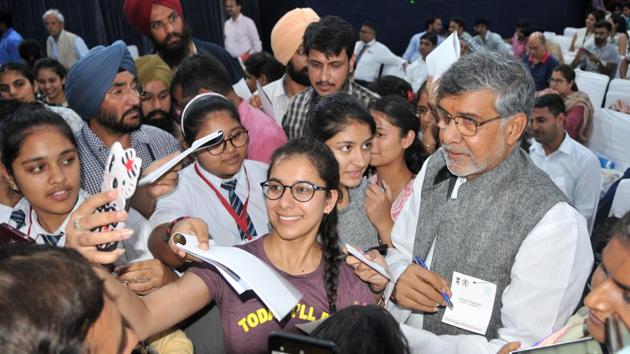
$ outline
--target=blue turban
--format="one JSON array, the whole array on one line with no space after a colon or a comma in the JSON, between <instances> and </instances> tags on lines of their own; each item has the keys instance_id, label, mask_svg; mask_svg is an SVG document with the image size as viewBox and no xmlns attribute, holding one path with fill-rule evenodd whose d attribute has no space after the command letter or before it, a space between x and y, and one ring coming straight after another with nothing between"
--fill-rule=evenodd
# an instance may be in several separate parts
<instances>
[{"instance_id":1,"label":"blue turban","mask_svg":"<svg viewBox=\"0 0 630 354\"><path fill-rule=\"evenodd\" d=\"M83 120L87 121L96 115L101 106L106 94L110 90L115 77L120 69L130 72L134 76L136 76L136 68L133 60L124 42L119 40L107 47L103 46L98 46L93 48L82 58L72 66L67 76L65 84L65 96L69 105Z\"/></svg>"}]
</instances>

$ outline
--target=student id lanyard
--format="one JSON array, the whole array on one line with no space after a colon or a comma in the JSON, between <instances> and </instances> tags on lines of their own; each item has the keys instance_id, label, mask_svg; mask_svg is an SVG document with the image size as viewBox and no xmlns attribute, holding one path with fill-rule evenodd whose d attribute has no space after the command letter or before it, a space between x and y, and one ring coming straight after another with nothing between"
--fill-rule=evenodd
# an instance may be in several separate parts
<instances>
[{"instance_id":1,"label":"student id lanyard","mask_svg":"<svg viewBox=\"0 0 630 354\"><path fill-rule=\"evenodd\" d=\"M247 197L244 203L240 215L236 213L230 202L226 200L218 189L205 177L203 175L199 169L197 162L195 162L194 166L196 174L202 179L215 194L224 208L230 215L233 219L237 225L238 229L243 232L247 236L247 240L251 240L252 236L247 232L248 228L248 222L247 220L248 216L247 212L250 192L250 185L246 169L244 166L245 175L247 183Z\"/></svg>"}]
</instances>

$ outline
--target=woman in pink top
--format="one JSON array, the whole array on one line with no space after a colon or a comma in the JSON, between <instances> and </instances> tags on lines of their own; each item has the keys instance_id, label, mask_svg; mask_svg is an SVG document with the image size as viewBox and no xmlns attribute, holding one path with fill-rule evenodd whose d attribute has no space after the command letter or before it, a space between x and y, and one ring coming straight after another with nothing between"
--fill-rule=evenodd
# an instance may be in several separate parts
<instances>
[{"instance_id":1,"label":"woman in pink top","mask_svg":"<svg viewBox=\"0 0 630 354\"><path fill-rule=\"evenodd\" d=\"M549 81L550 85L549 91L557 93L563 98L566 109L566 116L565 129L573 139L585 145L589 140L592 130L593 122L592 122L594 110L588 95L578 90L575 80L575 72L569 65L561 64L555 68Z\"/></svg>"},{"instance_id":2,"label":"woman in pink top","mask_svg":"<svg viewBox=\"0 0 630 354\"><path fill-rule=\"evenodd\" d=\"M369 109L376 123L376 131L371 152L371 166L375 168L376 174L371 177L371 185L366 191L365 207L371 222L379 228L380 242L391 246L390 234L393 224L397 218L405 202L412 192L412 186L415 175L420 169L427 154L417 136L420 126L419 120L414 113L414 107L403 99L396 96L387 96L371 102Z\"/></svg>"},{"instance_id":3,"label":"woman in pink top","mask_svg":"<svg viewBox=\"0 0 630 354\"><path fill-rule=\"evenodd\" d=\"M524 30L530 26L530 21L523 19L518 21L515 27L515 32L511 39L512 48L514 56L515 56L521 59L523 58L527 51L527 45L528 37L524 34Z\"/></svg>"}]
</instances>

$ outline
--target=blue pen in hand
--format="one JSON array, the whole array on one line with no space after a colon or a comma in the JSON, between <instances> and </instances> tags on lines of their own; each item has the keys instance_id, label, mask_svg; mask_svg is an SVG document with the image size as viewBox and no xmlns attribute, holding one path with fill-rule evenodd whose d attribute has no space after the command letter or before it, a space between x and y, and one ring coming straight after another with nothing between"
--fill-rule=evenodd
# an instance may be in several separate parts
<instances>
[{"instance_id":1,"label":"blue pen in hand","mask_svg":"<svg viewBox=\"0 0 630 354\"><path fill-rule=\"evenodd\" d=\"M440 294L445 301L446 301L448 308L452 310L454 306L449 297L446 293L439 291ZM429 269L421 257L417 256L414 256L414 263L417 264L426 269L429 270Z\"/></svg>"}]
</instances>

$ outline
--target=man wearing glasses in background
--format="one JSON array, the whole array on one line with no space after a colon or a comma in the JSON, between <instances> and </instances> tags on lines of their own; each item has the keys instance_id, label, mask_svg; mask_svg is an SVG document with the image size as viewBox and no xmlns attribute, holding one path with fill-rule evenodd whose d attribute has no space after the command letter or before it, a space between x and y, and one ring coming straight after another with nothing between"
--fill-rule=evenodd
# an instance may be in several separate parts
<instances>
[{"instance_id":1,"label":"man wearing glasses in background","mask_svg":"<svg viewBox=\"0 0 630 354\"><path fill-rule=\"evenodd\" d=\"M506 54L482 51L462 57L442 76L432 108L440 133L441 148L428 159L414 182L414 193L402 211L392 231L393 246L386 259L392 276L386 287L385 298L389 310L400 321L417 328L406 334L412 348L437 353L497 353L505 343L519 341L524 348L530 346L564 324L579 302L594 261L585 218L567 202L563 194L543 172L536 168L519 145L534 103L534 83L526 68L515 58ZM422 258L430 270L411 262L414 256ZM445 296L449 296L454 308L446 310ZM513 350L519 345L513 342L509 348Z\"/></svg>"},{"instance_id":2,"label":"man wearing glasses in background","mask_svg":"<svg viewBox=\"0 0 630 354\"><path fill-rule=\"evenodd\" d=\"M99 46L92 49L72 67L67 77L65 93L70 107L79 114L86 123L76 136L81 164L81 188L91 194L100 192L103 175L110 148L118 140L125 149L133 147L141 160L145 175L172 157L167 155L180 151L179 141L168 133L156 127L141 124L140 104L139 97L141 88L136 79L136 67L123 41L117 41L107 47ZM153 212L157 198L171 191L177 183L177 174L174 170L153 184L137 188L131 206L148 218Z\"/></svg>"}]
</instances>

